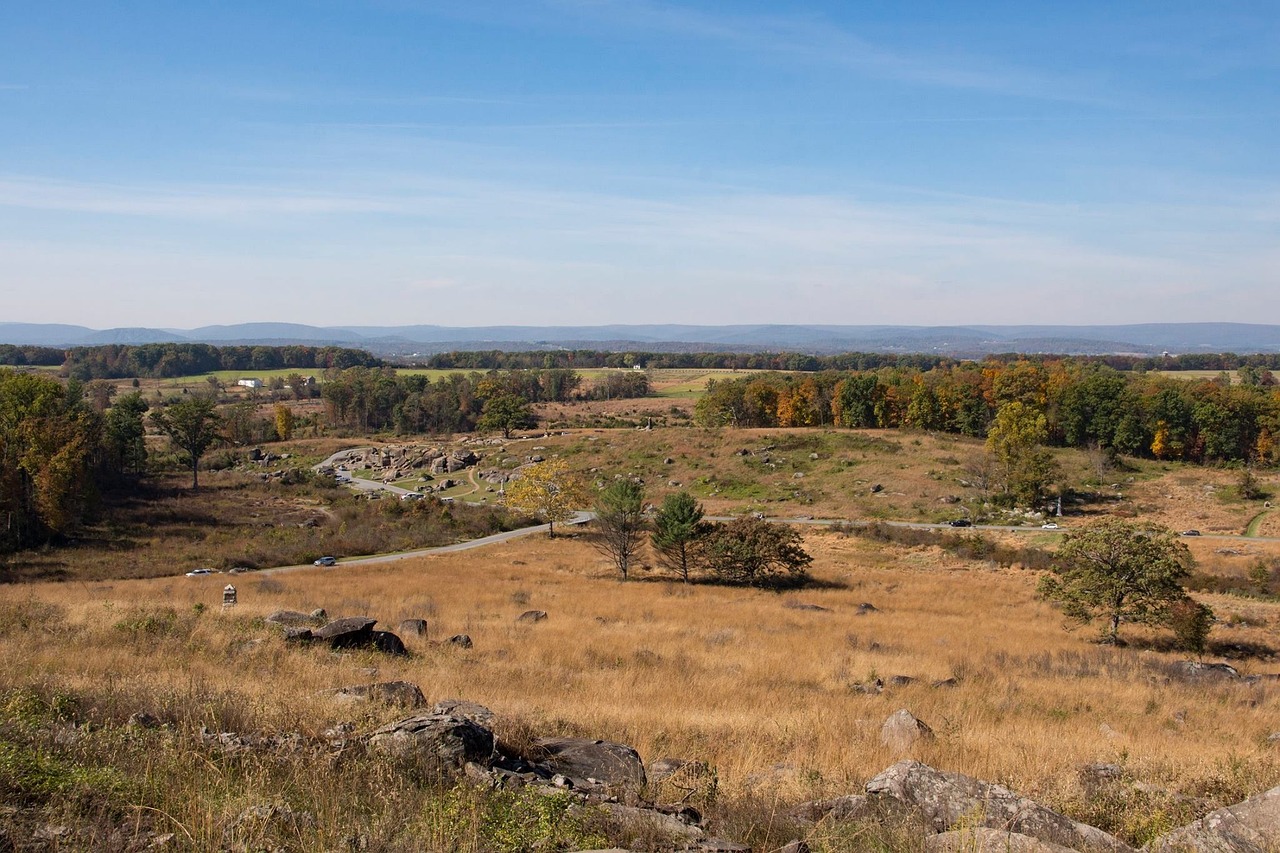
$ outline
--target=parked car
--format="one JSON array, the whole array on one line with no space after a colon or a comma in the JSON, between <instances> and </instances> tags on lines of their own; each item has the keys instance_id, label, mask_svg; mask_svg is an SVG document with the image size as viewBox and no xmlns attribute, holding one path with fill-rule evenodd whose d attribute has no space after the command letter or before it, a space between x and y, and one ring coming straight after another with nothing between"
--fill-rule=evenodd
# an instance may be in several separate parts
<instances>
[{"instance_id":1,"label":"parked car","mask_svg":"<svg viewBox=\"0 0 1280 853\"><path fill-rule=\"evenodd\" d=\"M1201 536L1201 531L1194 529L1190 529L1182 531L1181 536Z\"/></svg>"},{"instance_id":2,"label":"parked car","mask_svg":"<svg viewBox=\"0 0 1280 853\"><path fill-rule=\"evenodd\" d=\"M1054 522L1047 522L1041 525L1041 529L1051 530L1055 530L1060 529L1060 525Z\"/></svg>"},{"instance_id":3,"label":"parked car","mask_svg":"<svg viewBox=\"0 0 1280 853\"><path fill-rule=\"evenodd\" d=\"M314 561L313 565L320 567L331 567L335 565L337 561L335 557L331 556L324 556Z\"/></svg>"},{"instance_id":4,"label":"parked car","mask_svg":"<svg viewBox=\"0 0 1280 853\"><path fill-rule=\"evenodd\" d=\"M422 499L425 494L414 491L410 491L402 494L400 499L403 501L409 501Z\"/></svg>"},{"instance_id":5,"label":"parked car","mask_svg":"<svg viewBox=\"0 0 1280 853\"><path fill-rule=\"evenodd\" d=\"M196 568L186 573L186 576L191 577L196 577L214 574L215 570L211 568Z\"/></svg>"},{"instance_id":6,"label":"parked car","mask_svg":"<svg viewBox=\"0 0 1280 853\"><path fill-rule=\"evenodd\" d=\"M959 528L972 526L972 522L967 519L955 519L948 522L950 526Z\"/></svg>"}]
</instances>

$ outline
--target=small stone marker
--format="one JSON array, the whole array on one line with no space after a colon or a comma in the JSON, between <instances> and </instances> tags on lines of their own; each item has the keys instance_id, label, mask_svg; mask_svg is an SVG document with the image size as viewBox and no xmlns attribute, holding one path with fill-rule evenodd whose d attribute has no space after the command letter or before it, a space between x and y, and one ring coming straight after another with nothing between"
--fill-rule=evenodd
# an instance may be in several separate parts
<instances>
[{"instance_id":1,"label":"small stone marker","mask_svg":"<svg viewBox=\"0 0 1280 853\"><path fill-rule=\"evenodd\" d=\"M233 585L228 584L224 587L223 594L223 608L227 608L234 607L237 603L237 590Z\"/></svg>"}]
</instances>

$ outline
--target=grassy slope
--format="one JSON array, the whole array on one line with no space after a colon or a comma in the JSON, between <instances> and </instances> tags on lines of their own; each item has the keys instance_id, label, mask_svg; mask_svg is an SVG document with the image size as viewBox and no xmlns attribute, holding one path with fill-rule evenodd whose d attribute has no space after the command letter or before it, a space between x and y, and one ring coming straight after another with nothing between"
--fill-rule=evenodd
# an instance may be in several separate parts
<instances>
[{"instance_id":1,"label":"grassy slope","mask_svg":"<svg viewBox=\"0 0 1280 853\"><path fill-rule=\"evenodd\" d=\"M492 706L508 739L555 732L615 739L635 745L646 759L673 756L706 760L719 772L720 799L702 804L725 833L764 845L784 841L775 813L788 802L849 792L898 758L879 743L879 725L887 715L904 706L933 726L938 737L911 752L925 762L1000 782L1138 841L1214 807L1280 783L1280 762L1266 737L1274 728L1274 685L1189 686L1169 679L1162 666L1179 655L1091 646L1088 632L1065 632L1059 616L1034 598L1032 574L961 560L929 547L903 548L814 531L807 539L816 574L832 588L786 595L648 580L619 584L602 557L580 538L511 542L474 554L444 555L396 564L245 578L236 610L219 613L220 578L185 578L0 588L0 652L6 660L0 691L31 685L71 697L110 732L135 710L151 710L174 723L180 761L156 760L149 772L169 775L141 800L166 812L160 828L178 823L213 838L247 803L283 800L324 818L294 840L307 849L330 849L343 833L370 829L423 793L389 777L382 806L354 795L349 804L309 782L318 769L300 757L229 765L183 744L195 728L316 732L348 719L362 732L404 713L393 708L336 706L317 691L362 681L404 679L421 685L430 701L459 696ZM324 606L332 616L370 614L392 627L403 617L427 618L432 640L466 631L476 647L466 652L407 638L413 657L397 659L290 649L259 618L281 607L305 611ZM1089 799L1080 787L1078 768L1099 761L1119 763L1127 776L1112 800ZM1227 631L1235 641L1271 642L1280 616L1274 604L1250 603L1245 625ZM853 683L909 675L919 681L872 696L856 693ZM1132 789L1130 781L1203 799L1198 805ZM420 832L418 840L380 849L455 849ZM547 621L525 626L514 618L530 606L549 611ZM817 850L849 849L818 834L813 839ZM791 609L793 601L821 604L828 612ZM958 677L953 688L932 688L930 680ZM1243 662L1243 671L1270 671L1274 666ZM862 601L876 605L875 613L855 615ZM1212 601L1224 615L1240 602ZM124 777L139 772L123 752Z\"/></svg>"}]
</instances>

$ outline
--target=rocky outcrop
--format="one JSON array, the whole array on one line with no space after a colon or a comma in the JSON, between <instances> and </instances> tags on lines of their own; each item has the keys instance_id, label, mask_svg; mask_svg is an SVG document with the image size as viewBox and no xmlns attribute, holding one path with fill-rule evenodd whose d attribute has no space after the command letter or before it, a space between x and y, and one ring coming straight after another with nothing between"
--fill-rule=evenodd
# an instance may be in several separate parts
<instances>
[{"instance_id":1,"label":"rocky outcrop","mask_svg":"<svg viewBox=\"0 0 1280 853\"><path fill-rule=\"evenodd\" d=\"M1156 853L1268 853L1280 849L1280 786L1241 802L1215 811L1189 825L1173 831L1147 845L1146 849Z\"/></svg>"},{"instance_id":2,"label":"rocky outcrop","mask_svg":"<svg viewBox=\"0 0 1280 853\"><path fill-rule=\"evenodd\" d=\"M947 832L962 823L969 827L984 827L1012 832L1071 849L1093 853L1128 853L1132 848L1102 830L1074 821L1004 787L961 774L937 770L917 761L902 761L885 770L866 784L865 791L872 802L881 805L892 805L918 817L924 825L935 833Z\"/></svg>"}]
</instances>

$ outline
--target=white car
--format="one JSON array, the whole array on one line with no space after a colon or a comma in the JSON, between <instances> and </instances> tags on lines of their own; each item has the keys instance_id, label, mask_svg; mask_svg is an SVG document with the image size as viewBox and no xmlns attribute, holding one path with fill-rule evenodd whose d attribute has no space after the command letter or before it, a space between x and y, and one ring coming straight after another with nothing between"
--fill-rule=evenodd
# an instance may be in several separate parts
<instances>
[{"instance_id":1,"label":"white car","mask_svg":"<svg viewBox=\"0 0 1280 853\"><path fill-rule=\"evenodd\" d=\"M214 570L210 568L197 568L186 573L186 576L191 577L196 577L215 574Z\"/></svg>"},{"instance_id":2,"label":"white car","mask_svg":"<svg viewBox=\"0 0 1280 853\"><path fill-rule=\"evenodd\" d=\"M403 494L399 497L403 501L409 501L422 499L425 494L415 491L411 491Z\"/></svg>"},{"instance_id":3,"label":"white car","mask_svg":"<svg viewBox=\"0 0 1280 853\"><path fill-rule=\"evenodd\" d=\"M1041 525L1041 529L1051 530L1055 530L1060 529L1060 525L1054 522L1048 522Z\"/></svg>"},{"instance_id":4,"label":"white car","mask_svg":"<svg viewBox=\"0 0 1280 853\"><path fill-rule=\"evenodd\" d=\"M337 564L336 558L332 556L324 556L314 561L313 565L320 567L331 567Z\"/></svg>"}]
</instances>

